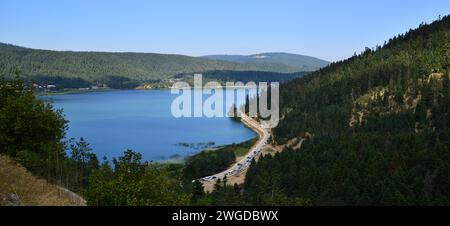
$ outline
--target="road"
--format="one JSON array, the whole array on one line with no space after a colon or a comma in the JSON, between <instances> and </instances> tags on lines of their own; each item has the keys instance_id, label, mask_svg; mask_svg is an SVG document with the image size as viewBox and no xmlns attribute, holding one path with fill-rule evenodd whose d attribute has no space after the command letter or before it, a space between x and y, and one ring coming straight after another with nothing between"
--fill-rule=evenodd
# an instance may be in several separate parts
<instances>
[{"instance_id":1,"label":"road","mask_svg":"<svg viewBox=\"0 0 450 226\"><path fill-rule=\"evenodd\" d=\"M258 122L246 115L241 112L241 119L246 125L250 127L258 133L260 139L257 142L243 158L239 161L226 170L217 174L201 178L200 180L202 183L206 183L214 181L220 179L222 180L225 176L230 177L238 174L246 170L250 165L253 159L262 151L264 147L267 143L269 138L270 138L270 134L267 129L262 128Z\"/></svg>"}]
</instances>

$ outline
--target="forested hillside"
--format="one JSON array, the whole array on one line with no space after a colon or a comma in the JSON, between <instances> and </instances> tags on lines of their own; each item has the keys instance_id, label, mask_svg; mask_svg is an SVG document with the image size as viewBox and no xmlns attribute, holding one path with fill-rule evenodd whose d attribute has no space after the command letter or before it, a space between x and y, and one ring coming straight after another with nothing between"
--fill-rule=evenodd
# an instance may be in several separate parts
<instances>
[{"instance_id":1,"label":"forested hillside","mask_svg":"<svg viewBox=\"0 0 450 226\"><path fill-rule=\"evenodd\" d=\"M281 122L274 132L275 144L285 144L299 138L307 139L301 149L295 150L289 147L283 152L273 157L268 156L251 166L245 181L245 196L250 204L284 204L285 200L300 199L314 205L441 205L450 203L450 84L450 17L446 16L428 25L422 24L419 28L393 38L384 44L373 49L368 48L361 54L344 61L335 63L314 73L281 85Z\"/></svg>"},{"instance_id":2,"label":"forested hillside","mask_svg":"<svg viewBox=\"0 0 450 226\"><path fill-rule=\"evenodd\" d=\"M218 70L257 70L264 71L264 69L254 65L212 60L200 58L178 55L172 55L145 53L123 53L89 52L55 51L31 49L0 43L0 75L13 75L16 70L20 70L23 77L27 78L37 76L42 76L79 78L89 82L100 82L107 77L114 76L119 76L130 80L142 82L151 81L158 79L168 79L177 74Z\"/></svg>"}]
</instances>

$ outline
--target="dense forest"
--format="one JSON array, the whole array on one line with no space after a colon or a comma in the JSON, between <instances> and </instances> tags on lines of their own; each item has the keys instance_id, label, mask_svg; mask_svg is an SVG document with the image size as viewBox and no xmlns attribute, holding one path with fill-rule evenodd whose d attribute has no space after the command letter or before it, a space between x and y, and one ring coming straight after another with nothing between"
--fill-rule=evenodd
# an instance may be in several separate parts
<instances>
[{"instance_id":1,"label":"dense forest","mask_svg":"<svg viewBox=\"0 0 450 226\"><path fill-rule=\"evenodd\" d=\"M179 55L172 55L145 53L118 53L96 52L80 52L39 50L26 48L0 43L0 74L7 75L13 74L16 70L20 70L23 77L42 76L58 76L80 78L90 82L95 82L109 76L119 76L138 81L144 81L156 79L167 79L177 74L185 72L189 72L219 70L258 70L258 68L250 65L204 59Z\"/></svg>"},{"instance_id":2,"label":"dense forest","mask_svg":"<svg viewBox=\"0 0 450 226\"><path fill-rule=\"evenodd\" d=\"M297 138L307 139L300 150L295 150L289 146L281 153L273 157L267 156L251 166L246 178L244 196L249 204L286 204L284 197L291 199L298 198L314 205L449 205L450 187L448 182L450 177L450 18L446 16L428 25L423 23L419 28L393 38L384 44L373 49L368 48L362 53L342 62L334 63L327 67L281 86L281 123L273 130L276 144L285 144Z\"/></svg>"}]
</instances>

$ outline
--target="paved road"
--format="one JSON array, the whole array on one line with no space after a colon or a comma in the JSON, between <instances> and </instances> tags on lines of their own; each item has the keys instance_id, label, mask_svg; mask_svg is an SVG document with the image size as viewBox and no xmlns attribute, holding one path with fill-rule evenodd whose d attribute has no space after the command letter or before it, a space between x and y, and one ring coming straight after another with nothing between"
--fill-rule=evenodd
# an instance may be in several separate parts
<instances>
[{"instance_id":1,"label":"paved road","mask_svg":"<svg viewBox=\"0 0 450 226\"><path fill-rule=\"evenodd\" d=\"M270 136L270 133L266 129L262 128L258 122L253 119L242 113L241 112L242 121L253 129L258 133L260 138L257 142L244 157L238 162L228 169L222 172L218 173L214 175L208 176L200 179L201 182L207 182L214 181L218 179L222 179L226 176L229 177L238 174L243 171L249 167L252 161L262 150L267 143Z\"/></svg>"}]
</instances>

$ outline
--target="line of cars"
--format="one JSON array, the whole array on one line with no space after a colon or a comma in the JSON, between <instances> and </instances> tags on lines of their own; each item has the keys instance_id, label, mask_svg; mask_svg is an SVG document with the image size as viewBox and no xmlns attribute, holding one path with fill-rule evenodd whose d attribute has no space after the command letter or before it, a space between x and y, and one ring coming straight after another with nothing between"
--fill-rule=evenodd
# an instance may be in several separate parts
<instances>
[{"instance_id":1,"label":"line of cars","mask_svg":"<svg viewBox=\"0 0 450 226\"><path fill-rule=\"evenodd\" d=\"M219 179L223 179L226 175L228 177L236 175L240 173L250 166L250 165L252 161L261 151L262 150L255 150L246 158L242 160L231 168L231 169L226 172L223 172L219 174L212 176L205 177L200 179L201 182L208 182Z\"/></svg>"},{"instance_id":2,"label":"line of cars","mask_svg":"<svg viewBox=\"0 0 450 226\"><path fill-rule=\"evenodd\" d=\"M263 132L263 137L262 141L257 144L251 151L247 156L238 163L234 165L228 171L219 173L215 175L211 176L209 176L199 179L202 182L207 182L214 181L218 179L222 179L226 176L228 177L236 175L240 173L250 166L251 163L254 158L261 152L263 147L267 144L267 141L269 137L269 135L267 131L261 128ZM247 119L246 122L257 128L260 126L256 125L255 124L255 123Z\"/></svg>"}]
</instances>

